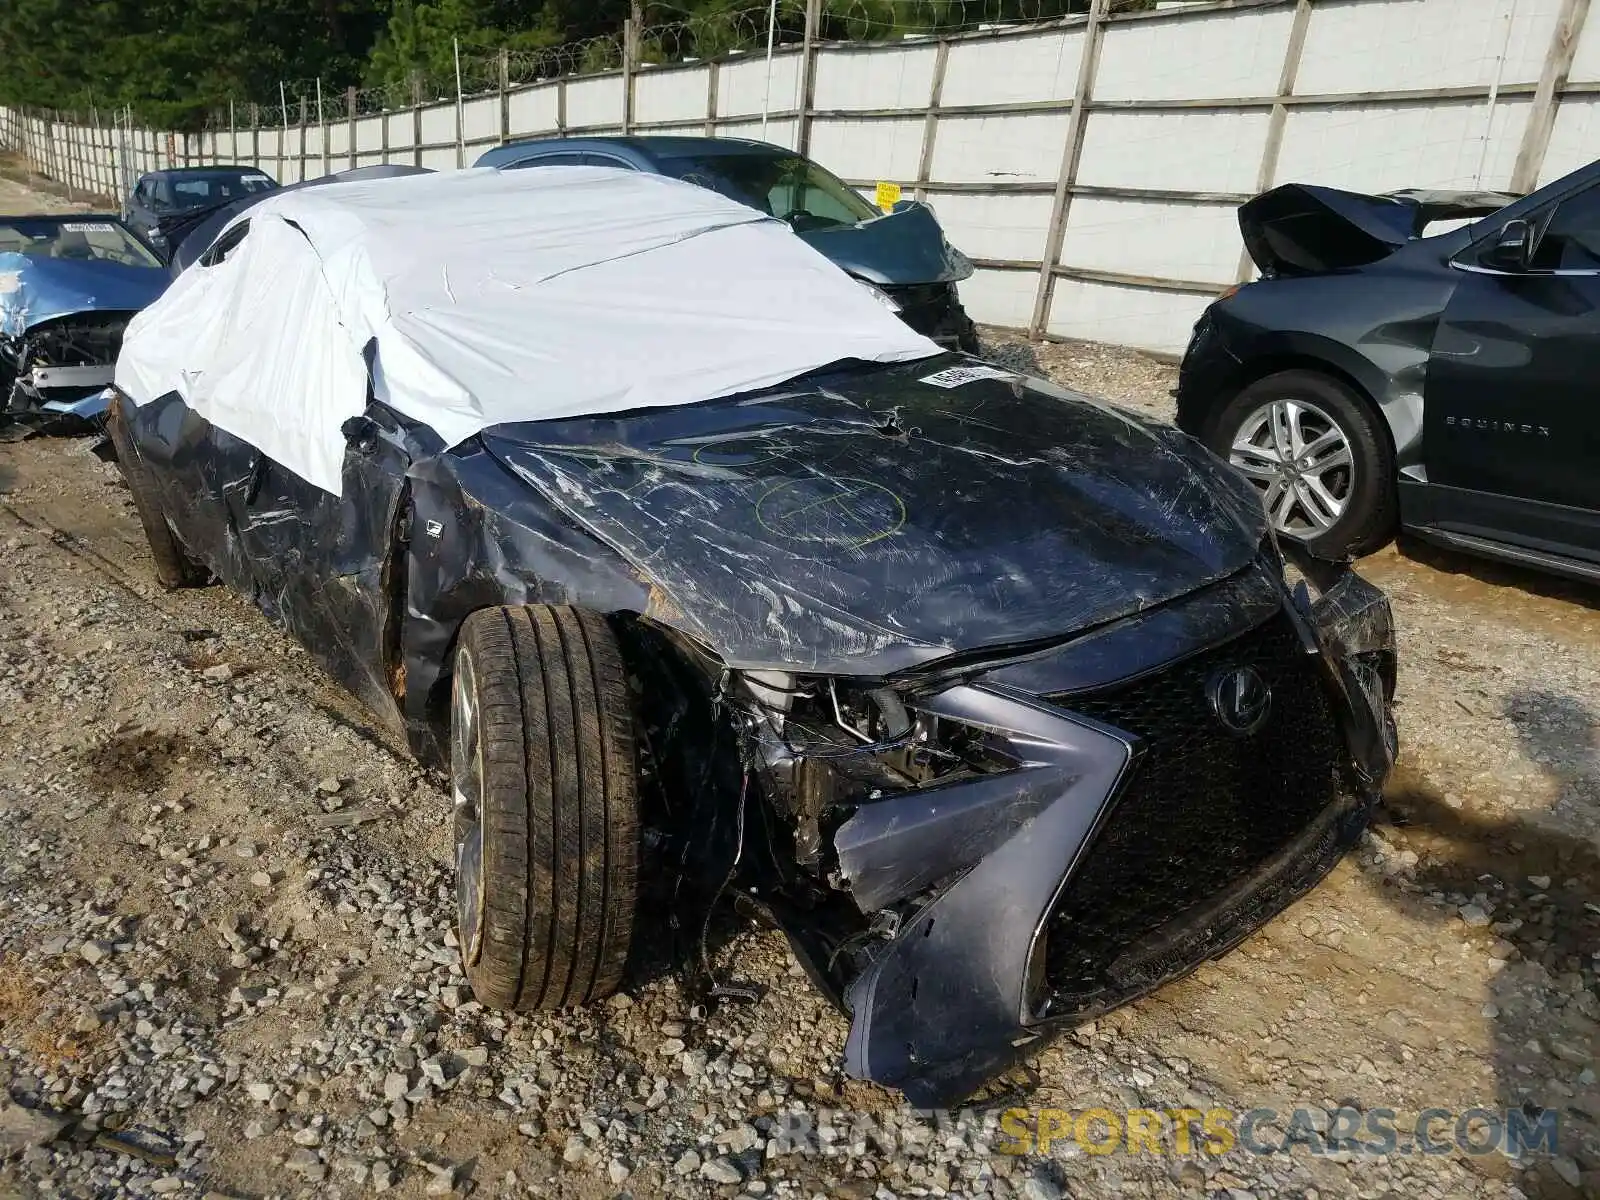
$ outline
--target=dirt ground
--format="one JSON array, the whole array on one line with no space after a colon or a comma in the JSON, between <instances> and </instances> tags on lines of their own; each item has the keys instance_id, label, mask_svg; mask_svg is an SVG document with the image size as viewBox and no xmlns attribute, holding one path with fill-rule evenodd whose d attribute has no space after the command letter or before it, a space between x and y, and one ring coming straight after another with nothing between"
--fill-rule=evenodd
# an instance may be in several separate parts
<instances>
[{"instance_id":1,"label":"dirt ground","mask_svg":"<svg viewBox=\"0 0 1600 1200\"><path fill-rule=\"evenodd\" d=\"M1225 958L1043 1051L1007 1092L975 1108L976 1131L904 1109L897 1096L838 1074L846 1022L812 991L776 933L728 919L715 938L716 967L759 997L702 1011L685 992L665 933L645 933L623 994L589 1011L513 1018L477 1007L455 967L446 795L284 636L222 588L160 594L121 478L77 440L0 444L0 1084L0 1196L205 1195L781 1196L891 1200L903 1196L1540 1197L1600 1196L1600 593L1403 544L1373 555L1361 570L1392 594L1399 624L1401 765L1373 833L1320 887ZM1447 1110L1432 1132L1448 1141L1456 1124L1481 1147L1509 1109L1531 1122L1556 1114L1556 1153L1363 1153L1302 1143L1291 1153L1094 1153L1094 1135L1026 1155L1007 1154L992 1124L1003 1104L1039 1109L1274 1109L1275 1143L1300 1109L1322 1128L1333 1110L1391 1111L1405 1147L1422 1111ZM997 336L991 353L1080 389L1166 415L1174 369L1138 354L1091 346L1030 346ZM40 207L39 198L0 178L0 212Z\"/></svg>"}]
</instances>

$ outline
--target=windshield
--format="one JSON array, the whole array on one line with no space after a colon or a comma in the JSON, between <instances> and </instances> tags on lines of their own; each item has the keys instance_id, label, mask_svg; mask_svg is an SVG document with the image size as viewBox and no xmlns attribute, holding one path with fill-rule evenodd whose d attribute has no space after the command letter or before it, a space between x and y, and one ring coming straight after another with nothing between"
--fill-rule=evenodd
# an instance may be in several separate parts
<instances>
[{"instance_id":1,"label":"windshield","mask_svg":"<svg viewBox=\"0 0 1600 1200\"><path fill-rule=\"evenodd\" d=\"M212 207L242 197L275 189L276 185L271 178L261 172L212 173L190 176L174 176L169 179L164 194L158 191L153 207L160 213L174 213Z\"/></svg>"},{"instance_id":2,"label":"windshield","mask_svg":"<svg viewBox=\"0 0 1600 1200\"><path fill-rule=\"evenodd\" d=\"M780 156L760 154L707 154L660 159L661 173L702 186L788 222L800 231L852 225L882 214L839 178L799 155Z\"/></svg>"},{"instance_id":3,"label":"windshield","mask_svg":"<svg viewBox=\"0 0 1600 1200\"><path fill-rule=\"evenodd\" d=\"M139 267L160 267L160 260L120 223L108 220L66 220L46 218L0 218L0 253L16 253L43 258L110 262Z\"/></svg>"}]
</instances>

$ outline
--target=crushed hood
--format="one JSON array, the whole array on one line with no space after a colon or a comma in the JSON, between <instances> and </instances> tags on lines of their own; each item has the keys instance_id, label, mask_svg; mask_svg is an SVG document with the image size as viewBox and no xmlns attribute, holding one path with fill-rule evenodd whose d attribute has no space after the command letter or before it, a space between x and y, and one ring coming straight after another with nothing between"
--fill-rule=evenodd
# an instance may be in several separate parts
<instances>
[{"instance_id":1,"label":"crushed hood","mask_svg":"<svg viewBox=\"0 0 1600 1200\"><path fill-rule=\"evenodd\" d=\"M853 225L800 233L800 237L848 273L881 285L910 285L959 281L973 274L974 267L968 258L949 245L934 214L926 205L913 202L890 214Z\"/></svg>"},{"instance_id":2,"label":"crushed hood","mask_svg":"<svg viewBox=\"0 0 1600 1200\"><path fill-rule=\"evenodd\" d=\"M695 634L735 666L775 665L876 676L965 650L1048 641L1173 599L1237 571L1256 556L1264 523L1254 494L1181 435L1159 432L1109 408L961 359L828 374L752 397L635 414L496 427L482 436L492 454L574 522L624 556L652 588L651 616ZM976 377L949 387L922 381L953 370Z\"/></svg>"},{"instance_id":3,"label":"crushed hood","mask_svg":"<svg viewBox=\"0 0 1600 1200\"><path fill-rule=\"evenodd\" d=\"M0 335L19 337L38 324L64 316L91 311L138 311L159 297L168 279L161 268L134 267L112 262L48 258L12 252L0 253Z\"/></svg>"},{"instance_id":4,"label":"crushed hood","mask_svg":"<svg viewBox=\"0 0 1600 1200\"><path fill-rule=\"evenodd\" d=\"M1412 190L1383 195L1370 195L1311 185L1286 184L1257 196L1239 208L1238 217L1246 248L1259 268L1270 276L1306 275L1365 265L1382 259L1411 240L1419 239L1432 221L1486 216L1516 199L1502 193Z\"/></svg>"}]
</instances>

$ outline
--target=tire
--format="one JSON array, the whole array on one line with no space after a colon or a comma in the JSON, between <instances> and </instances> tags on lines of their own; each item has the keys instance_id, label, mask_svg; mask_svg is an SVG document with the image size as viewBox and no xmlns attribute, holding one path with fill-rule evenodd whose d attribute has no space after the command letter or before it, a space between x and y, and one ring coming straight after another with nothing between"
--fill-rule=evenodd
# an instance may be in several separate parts
<instances>
[{"instance_id":1,"label":"tire","mask_svg":"<svg viewBox=\"0 0 1600 1200\"><path fill-rule=\"evenodd\" d=\"M1236 467L1262 491L1270 519L1280 535L1299 538L1320 555L1333 558L1358 557L1379 549L1393 537L1397 525L1398 507L1395 460L1388 433L1372 406L1343 382L1313 370L1290 370L1267 376L1242 389L1210 422L1204 442L1213 452ZM1279 402L1287 403L1295 429L1306 432L1302 443L1311 449L1337 431L1347 453L1348 468L1341 468L1338 442L1314 456L1291 461L1288 476L1267 460L1283 461L1271 431L1283 424L1263 415ZM1337 510L1325 503L1326 495L1342 502ZM1321 491L1311 490L1311 478L1323 485Z\"/></svg>"},{"instance_id":2,"label":"tire","mask_svg":"<svg viewBox=\"0 0 1600 1200\"><path fill-rule=\"evenodd\" d=\"M536 605L479 610L462 627L454 662L451 703L451 773L455 802L458 932L465 973L476 997L488 1007L529 1011L581 1005L608 995L618 987L632 939L639 854L637 763L627 677L616 637L601 616L574 608Z\"/></svg>"},{"instance_id":3,"label":"tire","mask_svg":"<svg viewBox=\"0 0 1600 1200\"><path fill-rule=\"evenodd\" d=\"M126 425L121 400L114 400L107 411L106 430L114 448L118 465L128 486L134 507L148 542L157 581L164 590L204 586L210 579L209 571L190 556L176 539L161 507L153 480L138 454Z\"/></svg>"}]
</instances>

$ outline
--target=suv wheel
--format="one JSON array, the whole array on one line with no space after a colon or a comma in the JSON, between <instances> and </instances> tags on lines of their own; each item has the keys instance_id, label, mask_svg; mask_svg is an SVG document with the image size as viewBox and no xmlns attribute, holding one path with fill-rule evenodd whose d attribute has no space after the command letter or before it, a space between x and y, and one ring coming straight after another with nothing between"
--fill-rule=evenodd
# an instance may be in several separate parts
<instances>
[{"instance_id":1,"label":"suv wheel","mask_svg":"<svg viewBox=\"0 0 1600 1200\"><path fill-rule=\"evenodd\" d=\"M527 1011L583 1004L610 994L620 984L634 922L639 845L636 756L627 678L615 636L601 616L576 608L535 605L482 609L465 620L454 661L450 732L457 875L458 935L465 973L477 999L492 1007Z\"/></svg>"},{"instance_id":2,"label":"suv wheel","mask_svg":"<svg viewBox=\"0 0 1600 1200\"><path fill-rule=\"evenodd\" d=\"M1384 545L1393 536L1397 515L1394 457L1386 433L1368 404L1343 383L1314 371L1294 370L1270 375L1244 388L1211 422L1205 444L1256 485L1276 533L1302 540L1320 555L1337 558L1367 554Z\"/></svg>"}]
</instances>

